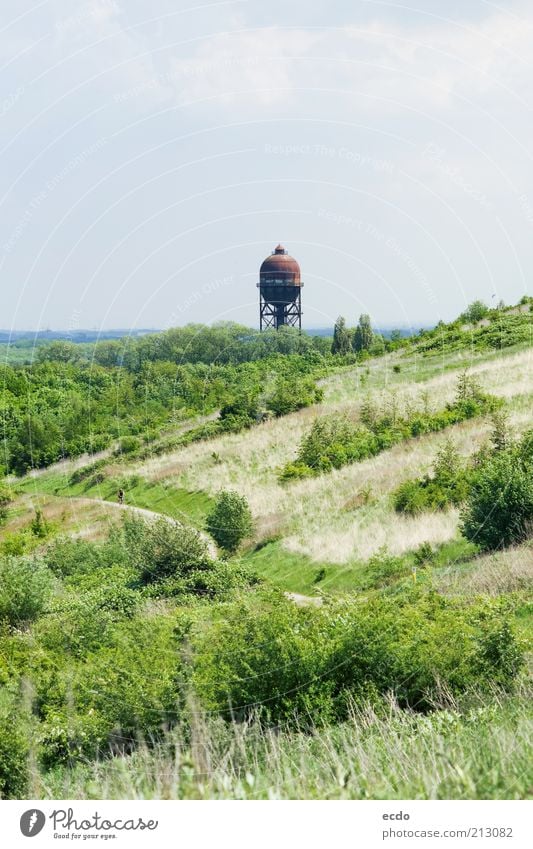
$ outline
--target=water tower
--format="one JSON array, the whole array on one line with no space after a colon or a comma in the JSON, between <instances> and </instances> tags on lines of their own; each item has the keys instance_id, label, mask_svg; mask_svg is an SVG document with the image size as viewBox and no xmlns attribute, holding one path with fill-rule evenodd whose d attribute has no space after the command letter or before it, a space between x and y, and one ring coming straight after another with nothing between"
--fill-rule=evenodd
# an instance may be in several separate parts
<instances>
[{"instance_id":1,"label":"water tower","mask_svg":"<svg viewBox=\"0 0 533 849\"><path fill-rule=\"evenodd\" d=\"M304 285L300 278L300 268L298 262L288 254L282 245L278 244L272 254L263 261L260 270L260 280L257 285L260 291L260 329L277 328L283 325L296 326L301 330L301 289Z\"/></svg>"}]
</instances>

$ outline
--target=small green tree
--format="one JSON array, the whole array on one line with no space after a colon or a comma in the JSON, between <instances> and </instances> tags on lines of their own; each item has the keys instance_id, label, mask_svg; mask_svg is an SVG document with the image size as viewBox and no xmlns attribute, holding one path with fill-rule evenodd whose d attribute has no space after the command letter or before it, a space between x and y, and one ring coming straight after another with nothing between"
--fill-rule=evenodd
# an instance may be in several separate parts
<instances>
[{"instance_id":1,"label":"small green tree","mask_svg":"<svg viewBox=\"0 0 533 849\"><path fill-rule=\"evenodd\" d=\"M533 524L533 464L524 453L522 445L511 449L497 451L484 463L474 479L462 517L462 531L466 538L487 550L502 548L522 541L530 535Z\"/></svg>"},{"instance_id":2,"label":"small green tree","mask_svg":"<svg viewBox=\"0 0 533 849\"><path fill-rule=\"evenodd\" d=\"M12 502L13 498L12 494L9 488L4 484L0 482L0 525L6 520L8 513L8 505Z\"/></svg>"},{"instance_id":3,"label":"small green tree","mask_svg":"<svg viewBox=\"0 0 533 849\"><path fill-rule=\"evenodd\" d=\"M40 559L23 557L7 557L0 561L0 620L4 620L12 627L24 625L38 618L44 609L52 592L53 578L51 573Z\"/></svg>"},{"instance_id":4,"label":"small green tree","mask_svg":"<svg viewBox=\"0 0 533 849\"><path fill-rule=\"evenodd\" d=\"M212 564L209 555L206 542L197 531L166 518L161 518L153 522L127 515L124 519L123 532L125 545L134 567L139 570L144 583L152 583L171 578L187 577L192 572L210 568Z\"/></svg>"},{"instance_id":5,"label":"small green tree","mask_svg":"<svg viewBox=\"0 0 533 849\"><path fill-rule=\"evenodd\" d=\"M235 552L242 541L251 533L253 525L252 515L246 499L234 491L222 491L218 496L214 507L206 521L206 529L220 548L231 554Z\"/></svg>"},{"instance_id":6,"label":"small green tree","mask_svg":"<svg viewBox=\"0 0 533 849\"><path fill-rule=\"evenodd\" d=\"M489 309L485 303L481 300L476 300L469 304L469 305L465 311L461 314L460 318L464 321L471 323L478 322L488 315Z\"/></svg>"},{"instance_id":7,"label":"small green tree","mask_svg":"<svg viewBox=\"0 0 533 849\"><path fill-rule=\"evenodd\" d=\"M509 417L507 411L500 409L494 411L491 417L492 423L491 440L492 446L494 451L502 451L509 447L511 442L511 433L509 423Z\"/></svg>"},{"instance_id":8,"label":"small green tree","mask_svg":"<svg viewBox=\"0 0 533 849\"><path fill-rule=\"evenodd\" d=\"M345 317L339 316L335 325L332 346L332 354L336 354L345 355L349 353L351 349L350 337L349 332L346 327Z\"/></svg>"},{"instance_id":9,"label":"small green tree","mask_svg":"<svg viewBox=\"0 0 533 849\"><path fill-rule=\"evenodd\" d=\"M353 338L353 350L357 353L370 350L373 344L374 336L369 315L363 314L359 317L359 322L355 330Z\"/></svg>"}]
</instances>

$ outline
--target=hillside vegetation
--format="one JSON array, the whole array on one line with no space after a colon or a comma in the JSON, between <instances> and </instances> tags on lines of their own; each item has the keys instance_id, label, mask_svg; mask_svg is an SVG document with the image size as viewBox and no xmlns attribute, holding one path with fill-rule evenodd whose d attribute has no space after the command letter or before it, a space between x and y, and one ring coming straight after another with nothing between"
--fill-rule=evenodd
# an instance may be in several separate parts
<instances>
[{"instance_id":1,"label":"hillside vegetation","mask_svg":"<svg viewBox=\"0 0 533 849\"><path fill-rule=\"evenodd\" d=\"M363 315L354 330L338 319L333 342L287 332L260 334L235 325L179 328L160 335L80 345L58 342L40 345L34 363L3 365L3 478L0 484L0 796L10 798L522 798L531 793L531 581L533 569L533 388L530 299L514 307L493 309L474 303L457 321L411 337L378 338Z\"/></svg>"}]
</instances>

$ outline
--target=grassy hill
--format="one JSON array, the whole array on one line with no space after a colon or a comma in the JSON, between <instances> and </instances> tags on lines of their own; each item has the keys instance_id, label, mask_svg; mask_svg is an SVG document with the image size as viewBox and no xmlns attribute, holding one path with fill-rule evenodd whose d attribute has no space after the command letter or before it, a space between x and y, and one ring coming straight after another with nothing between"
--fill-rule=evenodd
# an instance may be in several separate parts
<instances>
[{"instance_id":1,"label":"grassy hill","mask_svg":"<svg viewBox=\"0 0 533 849\"><path fill-rule=\"evenodd\" d=\"M29 786L32 797L341 798L520 798L531 792L531 725L526 658L533 628L530 601L533 555L531 534L503 550L490 551L462 534L462 503L399 513L394 495L404 482L431 479L437 454L450 444L467 471L481 462L495 428L494 409L505 416L506 439L517 441L533 426L533 382L530 302L505 310L491 310L475 323L462 319L390 345L382 356L325 357L316 365L308 350L291 354L291 375L299 374L298 357L307 358L305 374L321 390L293 412L247 420L223 431L202 408L123 448L115 440L94 457L68 458L22 477L6 479L10 497L0 535L8 591L0 594L0 682L0 724L18 709L21 740L12 745L21 781L1 784L3 750L0 742L0 794L15 796ZM138 569L176 543L181 525L197 530L201 549L206 518L221 490L234 490L249 502L255 530L235 554L217 561L198 548L194 569L185 557L179 575L140 579ZM296 461L316 419L347 422L359 435L366 420L365 436L381 440L373 455L348 461L342 451L336 467L287 480L282 470ZM472 403L462 419L453 413L465 372L483 403ZM265 387L277 381L274 364L254 371ZM35 610L25 611L16 580L35 597ZM248 681L274 675L265 698ZM212 647L228 645L248 626L228 656ZM242 713L227 714L228 702L250 708ZM233 410L240 396L232 371ZM125 491L126 507L117 506L117 489ZM122 527L124 514L132 517L131 529ZM166 517L159 524L143 510Z\"/></svg>"}]
</instances>

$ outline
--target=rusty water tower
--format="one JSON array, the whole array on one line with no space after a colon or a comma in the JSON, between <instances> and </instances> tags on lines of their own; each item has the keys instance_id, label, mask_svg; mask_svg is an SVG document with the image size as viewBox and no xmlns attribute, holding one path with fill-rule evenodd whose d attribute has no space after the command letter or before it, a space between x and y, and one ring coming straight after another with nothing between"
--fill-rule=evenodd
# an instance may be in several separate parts
<instances>
[{"instance_id":1,"label":"rusty water tower","mask_svg":"<svg viewBox=\"0 0 533 849\"><path fill-rule=\"evenodd\" d=\"M294 258L290 256L282 245L278 244L272 254L263 261L260 270L260 279L257 285L260 292L260 330L271 328L278 329L281 325L296 326L301 330L301 288L305 285L301 282L299 264Z\"/></svg>"}]
</instances>

